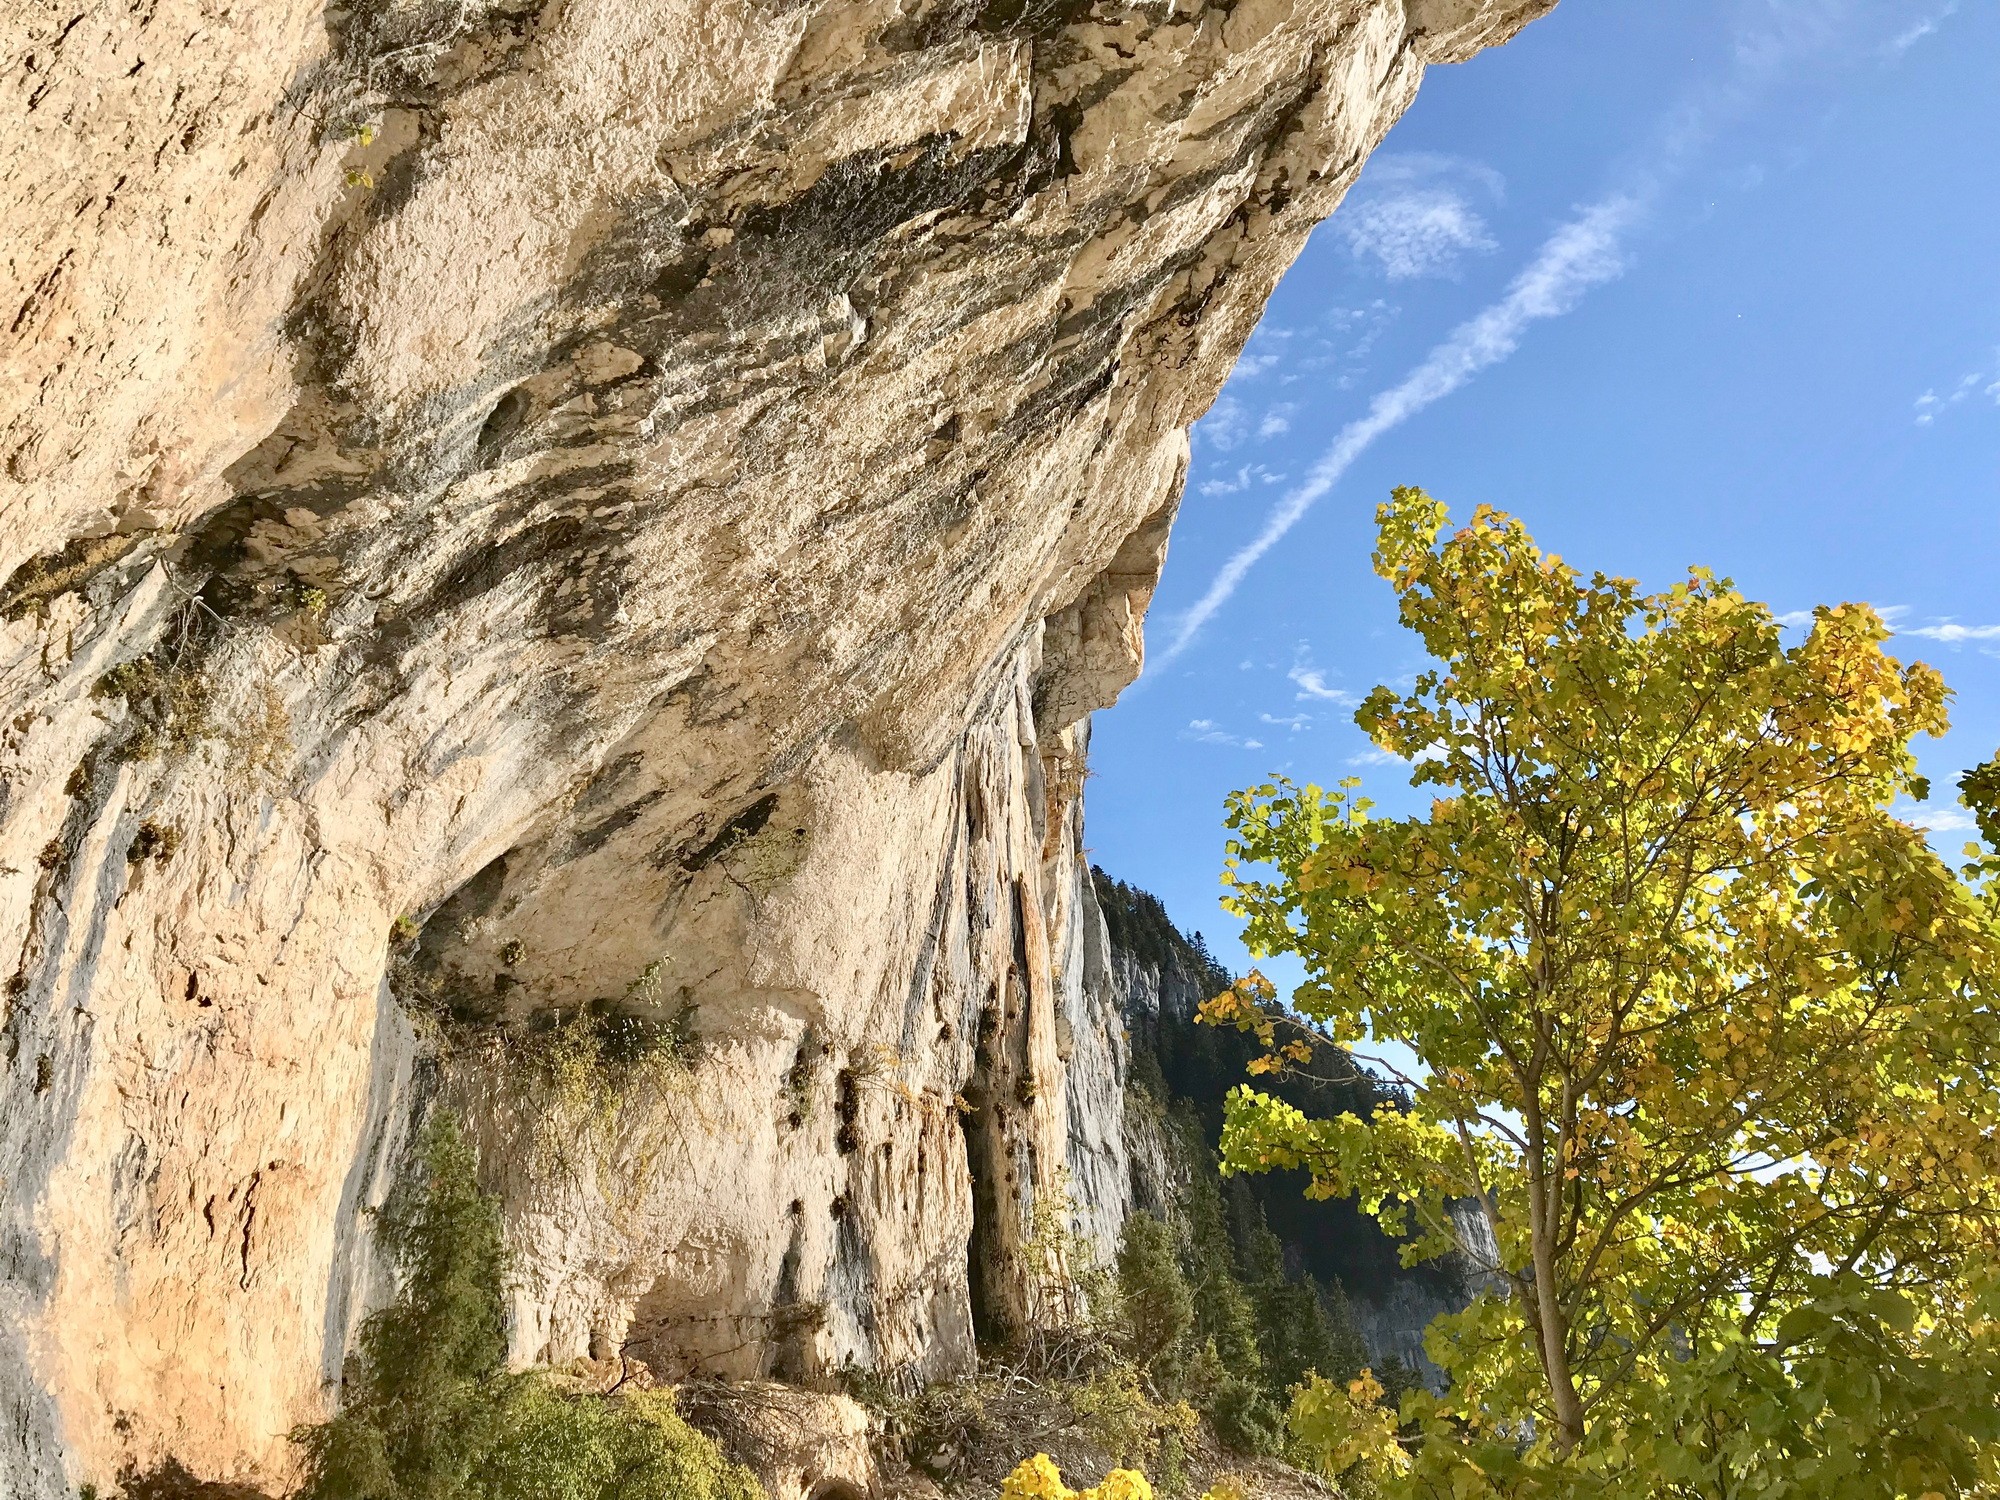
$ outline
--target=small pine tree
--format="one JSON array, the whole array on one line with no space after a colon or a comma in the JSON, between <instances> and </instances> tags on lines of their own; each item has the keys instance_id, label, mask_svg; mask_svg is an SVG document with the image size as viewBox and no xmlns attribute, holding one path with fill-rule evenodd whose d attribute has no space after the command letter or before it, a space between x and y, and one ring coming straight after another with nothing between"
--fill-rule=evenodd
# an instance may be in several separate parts
<instances>
[{"instance_id":1,"label":"small pine tree","mask_svg":"<svg viewBox=\"0 0 2000 1500\"><path fill-rule=\"evenodd\" d=\"M1260 1349L1266 1390L1277 1401L1288 1399L1290 1389L1315 1371L1331 1379L1338 1375L1340 1356L1318 1290L1311 1284L1270 1277L1250 1289L1256 1311Z\"/></svg>"},{"instance_id":2,"label":"small pine tree","mask_svg":"<svg viewBox=\"0 0 2000 1500\"><path fill-rule=\"evenodd\" d=\"M1125 1223L1117 1258L1117 1273L1123 1313L1121 1324L1135 1362L1152 1372L1169 1364L1194 1326L1194 1297L1182 1270L1170 1230L1163 1222L1149 1214L1135 1212Z\"/></svg>"},{"instance_id":3,"label":"small pine tree","mask_svg":"<svg viewBox=\"0 0 2000 1500\"><path fill-rule=\"evenodd\" d=\"M379 1234L403 1281L396 1301L367 1319L342 1383L342 1412L330 1421L294 1434L305 1453L308 1500L453 1500L467 1492L477 1462L499 1441L504 1400L505 1323L500 1293L505 1257L496 1202L478 1190L473 1154L448 1114L439 1113L423 1140L421 1180L407 1180L394 1192L379 1219Z\"/></svg>"}]
</instances>

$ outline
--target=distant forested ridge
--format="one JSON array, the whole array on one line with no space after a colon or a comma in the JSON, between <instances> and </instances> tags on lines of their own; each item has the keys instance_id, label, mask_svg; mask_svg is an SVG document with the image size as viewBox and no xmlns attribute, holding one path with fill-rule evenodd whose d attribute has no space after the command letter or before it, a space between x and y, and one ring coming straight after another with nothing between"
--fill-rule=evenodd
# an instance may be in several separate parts
<instances>
[{"instance_id":1,"label":"distant forested ridge","mask_svg":"<svg viewBox=\"0 0 2000 1500\"><path fill-rule=\"evenodd\" d=\"M1248 1063L1263 1050L1252 1035L1196 1023L1194 1006L1227 988L1235 977L1216 960L1199 932L1183 933L1155 896L1092 867L1096 890L1124 990L1131 1055L1130 1083L1139 1109L1152 1100L1167 1121L1179 1121L1191 1197L1217 1196L1237 1273L1252 1284L1272 1276L1316 1292L1336 1324L1350 1318L1374 1365L1391 1356L1418 1365L1422 1326L1436 1313L1469 1301L1473 1279L1455 1258L1404 1268L1395 1241L1350 1199L1310 1200L1304 1194L1306 1174L1292 1170L1222 1178L1215 1165L1226 1093L1249 1078ZM1264 1075L1257 1085L1320 1118L1348 1111L1366 1117L1383 1103L1397 1103L1401 1092L1329 1046L1314 1069L1316 1077Z\"/></svg>"}]
</instances>

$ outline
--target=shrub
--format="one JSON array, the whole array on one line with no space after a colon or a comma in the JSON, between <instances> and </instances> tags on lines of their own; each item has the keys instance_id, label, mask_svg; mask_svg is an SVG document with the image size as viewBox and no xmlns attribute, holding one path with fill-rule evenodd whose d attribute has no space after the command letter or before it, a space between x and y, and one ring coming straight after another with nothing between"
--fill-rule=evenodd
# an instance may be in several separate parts
<instances>
[{"instance_id":1,"label":"shrub","mask_svg":"<svg viewBox=\"0 0 2000 1500\"><path fill-rule=\"evenodd\" d=\"M761 1491L747 1471L727 1461L713 1442L679 1418L670 1391L650 1390L610 1399L559 1392L545 1379L530 1379L520 1384L514 1402L512 1430L485 1467L485 1493L499 1500L726 1500L761 1500Z\"/></svg>"},{"instance_id":2,"label":"shrub","mask_svg":"<svg viewBox=\"0 0 2000 1500\"><path fill-rule=\"evenodd\" d=\"M380 1218L380 1234L403 1283L395 1301L366 1320L342 1383L342 1411L327 1422L301 1427L291 1437L304 1453L303 1500L762 1500L755 1480L674 1414L670 1393L652 1392L609 1398L564 1391L544 1372L508 1373L501 1287L506 1265L497 1202L477 1188L473 1155L449 1116L440 1114L424 1136L421 1171L398 1187Z\"/></svg>"},{"instance_id":3,"label":"shrub","mask_svg":"<svg viewBox=\"0 0 2000 1500\"><path fill-rule=\"evenodd\" d=\"M1237 1375L1227 1375L1218 1383L1210 1400L1209 1415L1218 1439L1229 1448L1240 1453L1266 1455L1278 1452L1284 1443L1284 1414L1256 1381Z\"/></svg>"},{"instance_id":4,"label":"shrub","mask_svg":"<svg viewBox=\"0 0 2000 1500\"><path fill-rule=\"evenodd\" d=\"M1085 1382L1067 1387L1065 1396L1083 1431L1109 1455L1127 1462L1155 1464L1178 1471L1199 1424L1198 1414L1185 1401L1156 1402L1148 1392L1139 1372L1129 1364L1111 1362Z\"/></svg>"},{"instance_id":5,"label":"shrub","mask_svg":"<svg viewBox=\"0 0 2000 1500\"><path fill-rule=\"evenodd\" d=\"M1028 1323L1020 1332L1017 1352L1026 1371L1038 1378L1067 1382L1083 1378L1103 1363L1117 1332L1118 1291L1114 1277L1098 1262L1096 1241L1074 1227L1075 1209L1069 1193L1067 1172L1062 1170L1036 1193L1021 1250L1028 1291Z\"/></svg>"}]
</instances>

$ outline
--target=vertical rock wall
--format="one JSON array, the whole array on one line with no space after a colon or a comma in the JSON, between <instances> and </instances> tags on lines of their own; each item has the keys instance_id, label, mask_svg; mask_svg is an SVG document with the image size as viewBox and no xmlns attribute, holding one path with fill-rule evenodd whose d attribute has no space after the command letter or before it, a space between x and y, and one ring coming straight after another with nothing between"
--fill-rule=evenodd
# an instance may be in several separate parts
<instances>
[{"instance_id":1,"label":"vertical rock wall","mask_svg":"<svg viewBox=\"0 0 2000 1500\"><path fill-rule=\"evenodd\" d=\"M757 822L708 856L678 898L654 979L662 1005L684 1008L694 1059L581 1101L563 1101L495 1035L462 1047L444 1066L446 1100L474 1125L508 1207L510 1240L520 1259L513 1320L516 1358L548 1363L628 1351L663 1375L775 1376L814 1382L855 1364L916 1381L969 1370L976 1329L999 1336L1025 1316L1019 1250L1034 1192L1067 1168L1107 1231L1115 1234L1124 1164L1117 1128L1123 1065L1122 1023L1102 975L1103 932L1079 849L1084 726L1038 731L1033 703L1038 653L1029 645L1008 663L982 713L938 766L920 775L878 772L854 745L830 747L810 764ZM519 931L505 908L457 921L466 942Z\"/></svg>"},{"instance_id":2,"label":"vertical rock wall","mask_svg":"<svg viewBox=\"0 0 2000 1500\"><path fill-rule=\"evenodd\" d=\"M1194 420L1213 398L1279 275L1436 62L1502 39L1550 0L854 0L375 0L323 8L306 0L23 0L0 24L0 940L0 1472L9 1493L47 1497L173 1460L210 1479L282 1485L288 1427L325 1409L341 1345L378 1285L361 1210L382 1191L422 1076L473 1114L524 1258L517 1308L523 1358L641 1339L664 1360L820 1372L853 1358L922 1374L964 1361L970 1320L1019 1316L1019 1211L1064 1159L1106 1226L1116 1146L1096 1120L1117 1051L1091 980L1072 786L1083 718L1130 679ZM705 1060L673 1089L634 1091L571 1132L556 1168L503 1058L462 1045L434 1070L385 980L412 929L421 960L498 1034L591 1005L698 1029Z\"/></svg>"}]
</instances>

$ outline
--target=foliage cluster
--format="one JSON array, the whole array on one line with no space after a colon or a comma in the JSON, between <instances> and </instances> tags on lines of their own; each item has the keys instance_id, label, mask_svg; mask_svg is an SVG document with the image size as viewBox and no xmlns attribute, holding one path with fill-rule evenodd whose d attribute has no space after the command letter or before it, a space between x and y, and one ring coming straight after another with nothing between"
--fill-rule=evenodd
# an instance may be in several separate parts
<instances>
[{"instance_id":1,"label":"foliage cluster","mask_svg":"<svg viewBox=\"0 0 2000 1500\"><path fill-rule=\"evenodd\" d=\"M201 645L190 648L159 648L156 652L115 664L93 686L93 696L123 701L131 716L131 731L118 749L119 758L140 762L167 753L185 755L210 729L212 683L204 668Z\"/></svg>"},{"instance_id":2,"label":"foliage cluster","mask_svg":"<svg viewBox=\"0 0 2000 1500\"><path fill-rule=\"evenodd\" d=\"M1153 1500L1154 1492L1142 1473L1128 1469L1114 1469L1096 1486L1080 1491L1071 1489L1062 1482L1059 1469L1045 1454L1036 1454L1019 1465L1002 1484L999 1500Z\"/></svg>"},{"instance_id":3,"label":"foliage cluster","mask_svg":"<svg viewBox=\"0 0 2000 1500\"><path fill-rule=\"evenodd\" d=\"M623 1092L636 1084L666 1085L680 1078L693 1062L696 1045L691 1012L684 1010L667 1019L629 1012L613 1005L592 1005L561 1012L541 1012L527 1026L504 1033L503 1047L509 1062L534 1078L567 1121L602 1120L615 1112Z\"/></svg>"},{"instance_id":4,"label":"foliage cluster","mask_svg":"<svg viewBox=\"0 0 2000 1500\"><path fill-rule=\"evenodd\" d=\"M1908 742L1945 729L1946 688L1933 670L1886 655L1887 628L1866 605L1819 609L1804 642L1788 648L1771 613L1701 570L1662 594L1601 574L1586 578L1537 549L1519 523L1485 509L1449 538L1441 505L1408 489L1383 508L1376 564L1438 665L1402 693L1377 688L1356 721L1434 795L1426 816L1378 819L1349 782L1331 792L1277 780L1231 799L1228 886L1254 952L1298 954L1308 974L1293 1004L1341 1045L1396 1042L1421 1060L1402 1101L1315 1115L1273 1092L1240 1087L1229 1100L1224 1160L1233 1170L1301 1169L1314 1196L1355 1196L1419 1256L1460 1248L1453 1202L1476 1200L1498 1253L1500 1288L1434 1325L1427 1345L1451 1384L1401 1403L1414 1434L1397 1446L1356 1391L1311 1389L1313 1437L1332 1458L1398 1456L1403 1493L1613 1496L1960 1496L2000 1491L2000 934L1991 854L1954 873L1891 808L1929 796ZM1254 975L1205 1009L1261 1043L1281 1070L1318 1044L1277 1021ZM1964 787L1989 836L2000 774L1981 767Z\"/></svg>"},{"instance_id":5,"label":"foliage cluster","mask_svg":"<svg viewBox=\"0 0 2000 1500\"><path fill-rule=\"evenodd\" d=\"M536 1163L547 1168L569 1159L574 1148L602 1142L631 1098L661 1095L683 1087L700 1054L694 1007L665 1012L659 992L663 961L648 965L619 1000L604 999L561 1009L540 1009L516 1020L499 1012L490 990L425 949L417 919L406 915L397 918L389 934L391 985L433 1057L446 1061L470 1056L494 1067L532 1106L515 1112L531 1126ZM524 957L519 940L501 945L502 961L511 966Z\"/></svg>"},{"instance_id":6,"label":"foliage cluster","mask_svg":"<svg viewBox=\"0 0 2000 1500\"><path fill-rule=\"evenodd\" d=\"M506 1267L496 1202L478 1189L472 1154L447 1115L439 1114L424 1139L422 1176L405 1181L380 1216L380 1232L402 1278L397 1298L366 1321L343 1381L338 1415L292 1433L304 1459L306 1500L688 1500L763 1500L757 1481L677 1416L670 1391L649 1390L608 1397L565 1390L547 1372L508 1373L501 1289Z\"/></svg>"}]
</instances>

